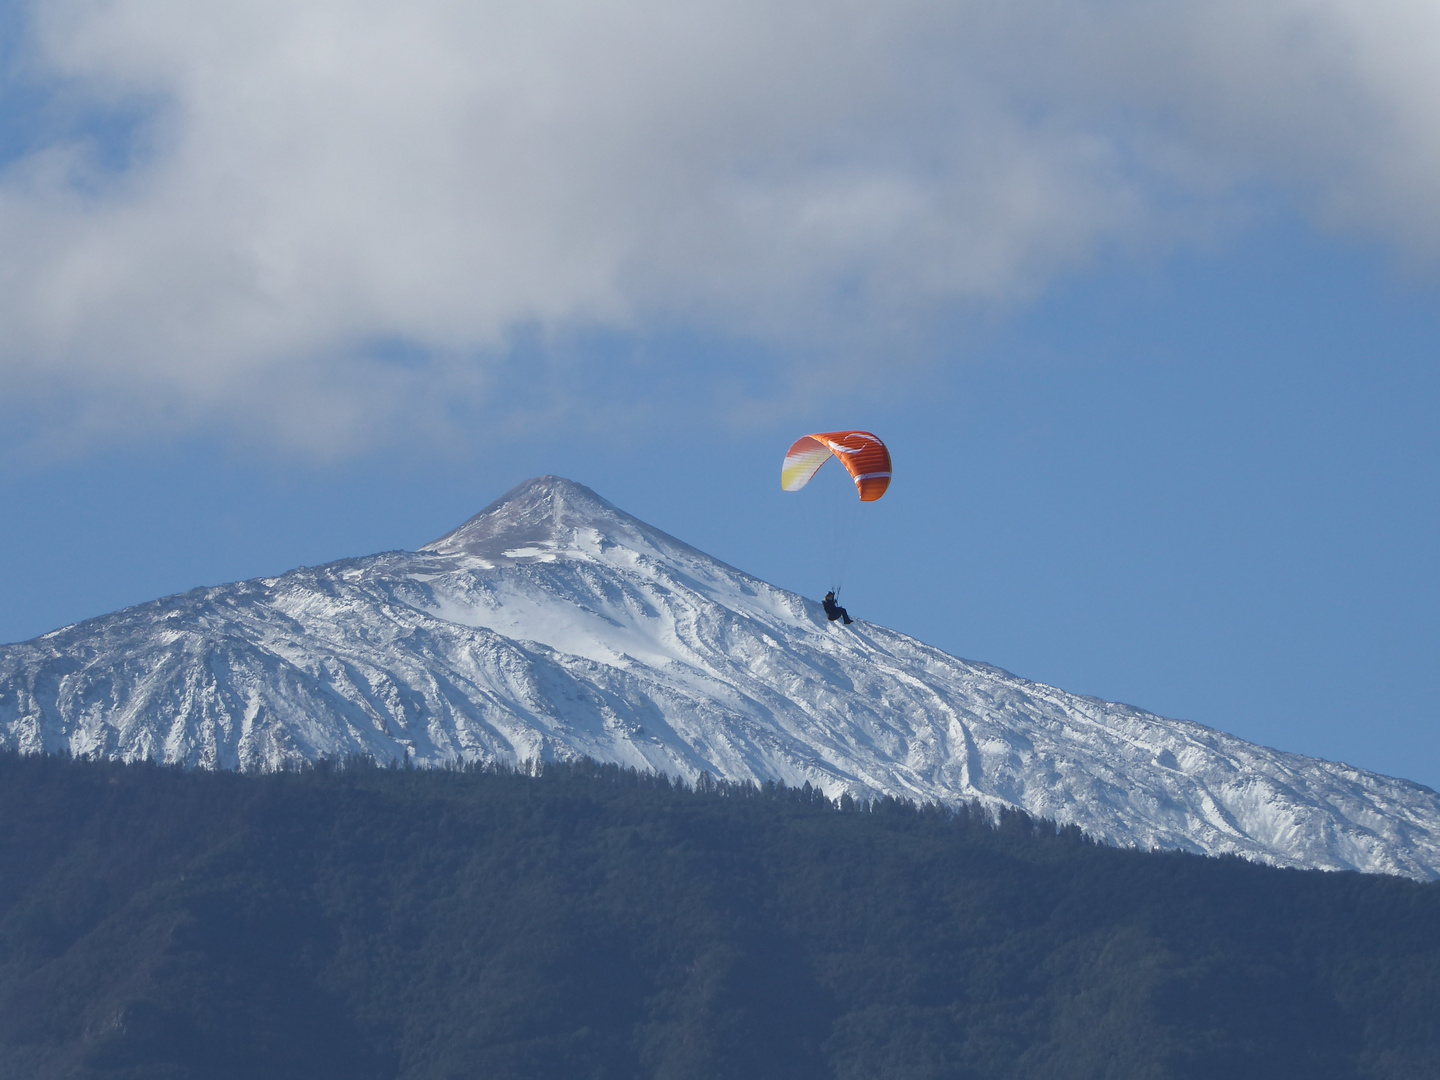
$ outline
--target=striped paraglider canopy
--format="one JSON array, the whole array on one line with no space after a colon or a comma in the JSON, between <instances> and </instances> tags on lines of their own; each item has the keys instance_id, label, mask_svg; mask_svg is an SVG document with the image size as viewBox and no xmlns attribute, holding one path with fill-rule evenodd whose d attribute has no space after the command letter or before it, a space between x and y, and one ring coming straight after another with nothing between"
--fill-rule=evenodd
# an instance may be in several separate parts
<instances>
[{"instance_id":1,"label":"striped paraglider canopy","mask_svg":"<svg viewBox=\"0 0 1440 1080\"><path fill-rule=\"evenodd\" d=\"M807 435L796 441L787 452L782 469L782 490L793 492L803 488L830 457L838 458L854 480L861 502L873 502L882 497L888 488L891 478L891 458L887 447L878 437L869 432L852 430Z\"/></svg>"}]
</instances>

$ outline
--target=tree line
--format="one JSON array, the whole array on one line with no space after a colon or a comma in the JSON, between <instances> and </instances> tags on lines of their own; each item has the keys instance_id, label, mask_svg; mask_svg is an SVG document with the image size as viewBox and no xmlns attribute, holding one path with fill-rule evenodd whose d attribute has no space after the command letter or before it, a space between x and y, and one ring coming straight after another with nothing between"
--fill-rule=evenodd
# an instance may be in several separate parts
<instances>
[{"instance_id":1,"label":"tree line","mask_svg":"<svg viewBox=\"0 0 1440 1080\"><path fill-rule=\"evenodd\" d=\"M1118 850L1019 811L826 796L813 786L682 780L591 761L421 770L351 760L269 775L218 773L0 754L0 1078L203 1078L717 1077L946 1078L1403 1078L1431 1076L1440 1054L1440 887L1380 876L1276 869L1229 858Z\"/></svg>"}]
</instances>

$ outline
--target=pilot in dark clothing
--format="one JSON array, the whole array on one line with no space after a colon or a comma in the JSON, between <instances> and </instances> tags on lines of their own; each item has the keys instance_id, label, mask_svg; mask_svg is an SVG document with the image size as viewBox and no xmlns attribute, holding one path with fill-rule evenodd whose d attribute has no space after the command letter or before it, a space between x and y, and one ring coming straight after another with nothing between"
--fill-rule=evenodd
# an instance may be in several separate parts
<instances>
[{"instance_id":1,"label":"pilot in dark clothing","mask_svg":"<svg viewBox=\"0 0 1440 1080\"><path fill-rule=\"evenodd\" d=\"M830 621L843 620L844 625L849 625L853 621L848 615L846 609L837 605L834 590L826 594L822 602L826 615Z\"/></svg>"}]
</instances>

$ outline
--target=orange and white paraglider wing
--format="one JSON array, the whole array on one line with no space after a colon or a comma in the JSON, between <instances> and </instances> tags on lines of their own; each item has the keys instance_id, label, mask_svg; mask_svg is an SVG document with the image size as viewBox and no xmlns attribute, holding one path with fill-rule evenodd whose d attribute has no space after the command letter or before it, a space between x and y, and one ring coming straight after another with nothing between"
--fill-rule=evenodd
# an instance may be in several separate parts
<instances>
[{"instance_id":1,"label":"orange and white paraglider wing","mask_svg":"<svg viewBox=\"0 0 1440 1080\"><path fill-rule=\"evenodd\" d=\"M787 453L782 471L782 488L787 491L797 491L807 483L831 456L838 458L854 480L861 501L868 502L877 500L884 495L890 483L892 470L890 454L883 441L871 433L862 431L837 431L806 436L795 442Z\"/></svg>"},{"instance_id":2,"label":"orange and white paraglider wing","mask_svg":"<svg viewBox=\"0 0 1440 1080\"><path fill-rule=\"evenodd\" d=\"M826 444L845 467L855 482L860 499L865 502L876 501L884 495L891 481L892 467L890 454L883 441L873 434L865 431L843 431L821 434L812 437Z\"/></svg>"},{"instance_id":3,"label":"orange and white paraglider wing","mask_svg":"<svg viewBox=\"0 0 1440 1080\"><path fill-rule=\"evenodd\" d=\"M787 453L782 466L782 490L789 492L797 491L805 486L832 455L831 449L814 436L804 436L795 442Z\"/></svg>"}]
</instances>

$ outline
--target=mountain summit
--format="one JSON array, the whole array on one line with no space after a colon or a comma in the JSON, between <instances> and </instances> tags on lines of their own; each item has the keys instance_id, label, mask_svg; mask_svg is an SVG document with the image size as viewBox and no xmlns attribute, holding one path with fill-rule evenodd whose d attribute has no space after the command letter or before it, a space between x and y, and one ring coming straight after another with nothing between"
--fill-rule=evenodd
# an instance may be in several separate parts
<instances>
[{"instance_id":1,"label":"mountain summit","mask_svg":"<svg viewBox=\"0 0 1440 1080\"><path fill-rule=\"evenodd\" d=\"M578 536L594 536L638 550L647 549L656 552L677 548L698 555L687 545L629 515L583 485L554 475L529 480L510 491L454 530L420 550L442 555L504 556L505 552L539 545L549 550L575 543Z\"/></svg>"},{"instance_id":2,"label":"mountain summit","mask_svg":"<svg viewBox=\"0 0 1440 1080\"><path fill-rule=\"evenodd\" d=\"M0 746L215 768L272 768L351 752L433 766L455 761L593 758L695 778L704 770L733 780L808 782L832 796L897 797L1019 807L1119 844L1238 854L1282 865L1440 877L1440 796L1421 785L1253 745L1209 728L1058 690L950 656L899 633L862 622L845 628L828 623L819 604L751 577L637 520L580 484L548 476L524 483L449 534L416 552L391 552L161 599L0 649Z\"/></svg>"}]
</instances>

